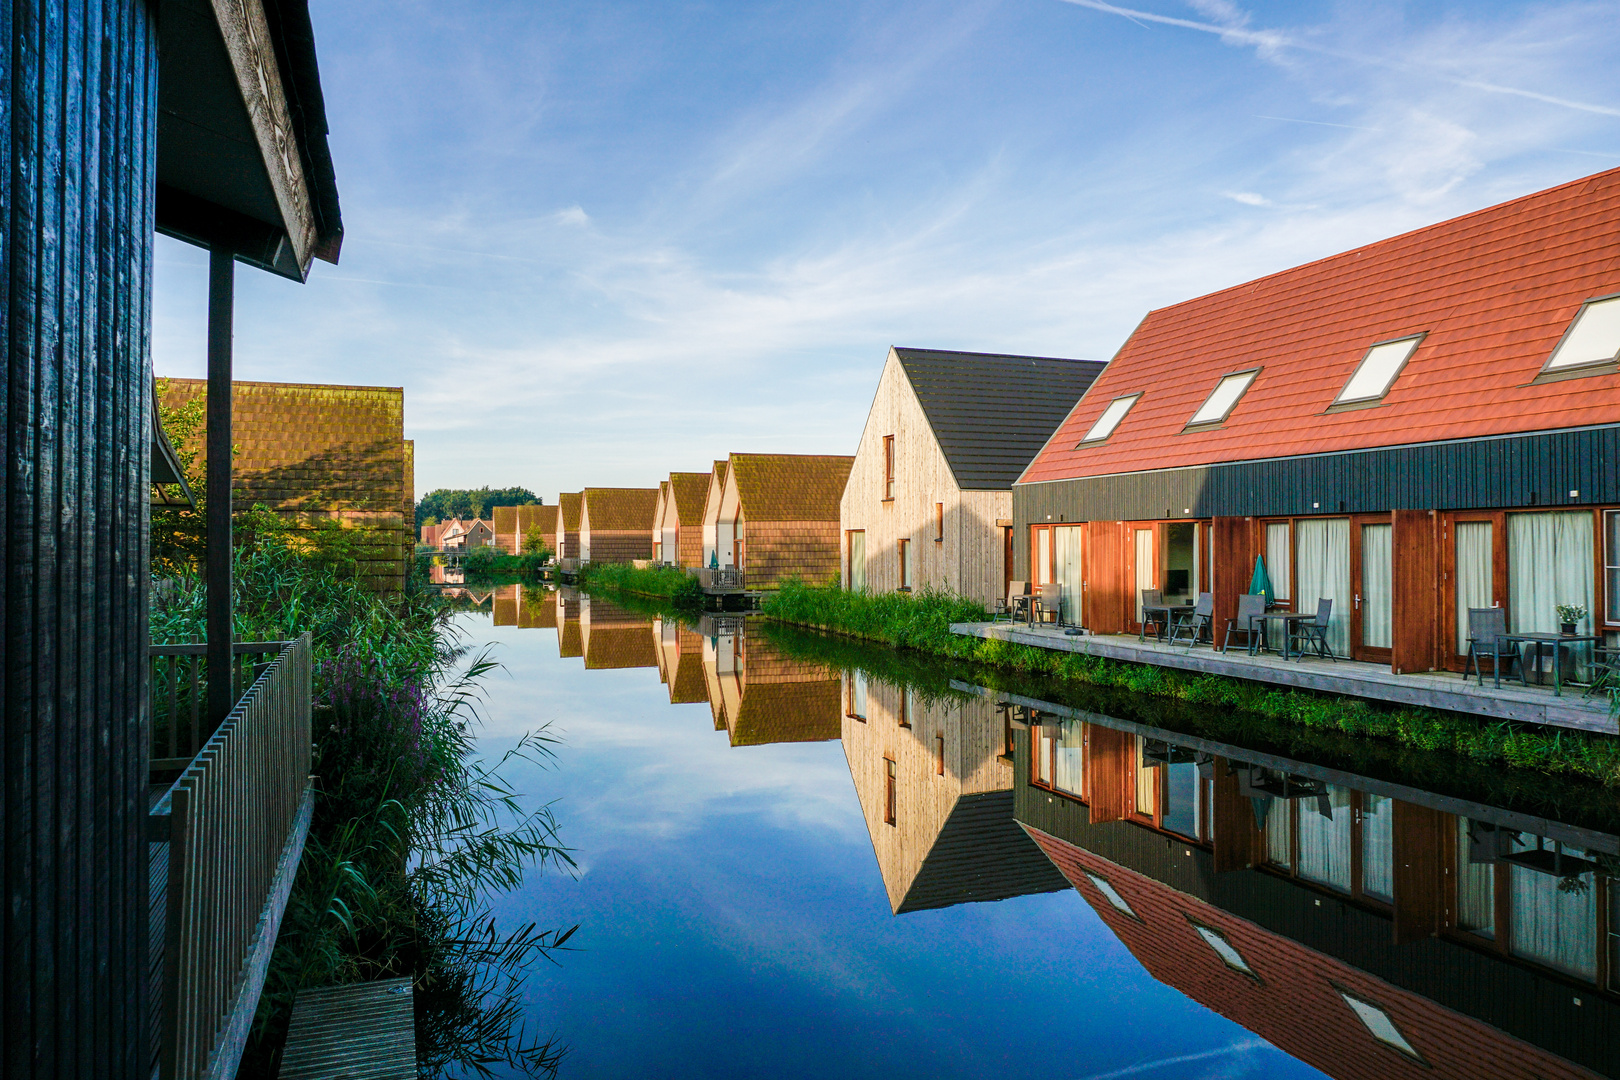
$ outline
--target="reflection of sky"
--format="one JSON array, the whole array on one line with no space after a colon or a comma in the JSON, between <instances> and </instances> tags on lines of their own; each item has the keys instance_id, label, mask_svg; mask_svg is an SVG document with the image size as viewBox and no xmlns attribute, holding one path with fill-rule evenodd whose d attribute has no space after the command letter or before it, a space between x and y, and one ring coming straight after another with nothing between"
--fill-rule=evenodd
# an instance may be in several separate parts
<instances>
[{"instance_id":1,"label":"reflection of sky","mask_svg":"<svg viewBox=\"0 0 1620 1080\"><path fill-rule=\"evenodd\" d=\"M462 616L475 641L494 640L505 669L489 678L485 748L499 753L524 731L549 721L562 740L555 769L514 772L521 790L551 801L582 869L578 880L547 872L496 904L504 924L581 925L574 951L533 969L526 990L534 1031L555 1031L572 1046L564 1076L883 1076L1222 1077L1319 1075L1149 976L1074 891L892 916L839 743L731 747L703 704L672 706L654 668L587 672L579 659L558 659L555 630L493 628L485 615Z\"/></svg>"}]
</instances>

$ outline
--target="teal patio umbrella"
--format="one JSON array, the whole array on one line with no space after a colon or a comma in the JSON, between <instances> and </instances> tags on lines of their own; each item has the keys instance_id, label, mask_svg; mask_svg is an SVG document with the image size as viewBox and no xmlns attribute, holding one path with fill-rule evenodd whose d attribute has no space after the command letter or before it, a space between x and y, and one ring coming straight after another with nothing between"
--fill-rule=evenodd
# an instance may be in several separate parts
<instances>
[{"instance_id":1,"label":"teal patio umbrella","mask_svg":"<svg viewBox=\"0 0 1620 1080\"><path fill-rule=\"evenodd\" d=\"M1256 555L1255 566L1249 590L1249 594L1264 595L1269 603L1273 598L1273 587L1266 569L1262 556Z\"/></svg>"}]
</instances>

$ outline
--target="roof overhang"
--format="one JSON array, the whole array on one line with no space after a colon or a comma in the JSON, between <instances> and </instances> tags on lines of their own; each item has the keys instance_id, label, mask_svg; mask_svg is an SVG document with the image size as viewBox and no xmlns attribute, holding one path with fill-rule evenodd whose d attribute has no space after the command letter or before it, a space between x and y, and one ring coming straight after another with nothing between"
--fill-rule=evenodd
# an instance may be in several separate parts
<instances>
[{"instance_id":1,"label":"roof overhang","mask_svg":"<svg viewBox=\"0 0 1620 1080\"><path fill-rule=\"evenodd\" d=\"M305 281L313 258L336 263L343 236L307 0L160 0L159 112L157 138L157 231L203 247L227 246L240 261L298 281Z\"/></svg>"}]
</instances>

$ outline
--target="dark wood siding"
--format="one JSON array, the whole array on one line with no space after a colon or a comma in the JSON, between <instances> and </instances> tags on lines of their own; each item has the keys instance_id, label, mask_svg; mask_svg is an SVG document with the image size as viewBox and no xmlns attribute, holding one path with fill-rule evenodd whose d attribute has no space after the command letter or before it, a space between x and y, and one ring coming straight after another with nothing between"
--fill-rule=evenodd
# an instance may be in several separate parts
<instances>
[{"instance_id":1,"label":"dark wood siding","mask_svg":"<svg viewBox=\"0 0 1620 1080\"><path fill-rule=\"evenodd\" d=\"M1393 514L1392 544L1392 670L1398 673L1427 671L1443 666L1439 642L1441 576L1439 559L1438 516L1432 511L1396 510Z\"/></svg>"}]
</instances>

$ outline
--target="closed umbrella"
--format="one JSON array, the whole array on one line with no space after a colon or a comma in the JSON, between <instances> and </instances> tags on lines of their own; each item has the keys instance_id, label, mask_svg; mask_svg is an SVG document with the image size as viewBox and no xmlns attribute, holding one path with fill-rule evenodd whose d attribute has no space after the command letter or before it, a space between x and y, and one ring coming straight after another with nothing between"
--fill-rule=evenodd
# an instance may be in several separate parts
<instances>
[{"instance_id":1,"label":"closed umbrella","mask_svg":"<svg viewBox=\"0 0 1620 1080\"><path fill-rule=\"evenodd\" d=\"M1249 592L1253 595L1264 595L1269 603L1273 597L1273 588L1262 557L1257 555Z\"/></svg>"}]
</instances>

